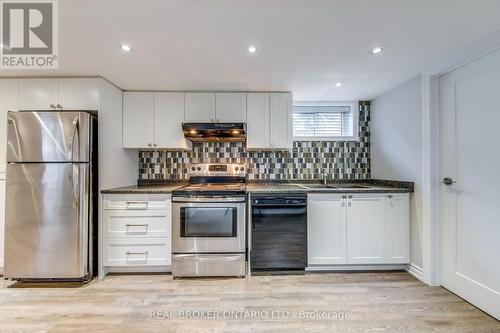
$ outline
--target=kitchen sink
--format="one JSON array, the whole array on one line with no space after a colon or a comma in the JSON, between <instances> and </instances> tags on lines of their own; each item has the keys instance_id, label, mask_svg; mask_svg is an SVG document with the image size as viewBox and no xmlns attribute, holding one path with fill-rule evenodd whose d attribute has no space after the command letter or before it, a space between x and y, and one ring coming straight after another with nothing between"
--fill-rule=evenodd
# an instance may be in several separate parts
<instances>
[{"instance_id":1,"label":"kitchen sink","mask_svg":"<svg viewBox=\"0 0 500 333\"><path fill-rule=\"evenodd\" d=\"M355 184L303 184L298 184L296 185L306 189L316 190L314 189L367 189L371 188L371 186Z\"/></svg>"},{"instance_id":2,"label":"kitchen sink","mask_svg":"<svg viewBox=\"0 0 500 333\"><path fill-rule=\"evenodd\" d=\"M348 189L366 189L371 188L371 186L355 184L335 184L337 185L332 185L337 188Z\"/></svg>"}]
</instances>

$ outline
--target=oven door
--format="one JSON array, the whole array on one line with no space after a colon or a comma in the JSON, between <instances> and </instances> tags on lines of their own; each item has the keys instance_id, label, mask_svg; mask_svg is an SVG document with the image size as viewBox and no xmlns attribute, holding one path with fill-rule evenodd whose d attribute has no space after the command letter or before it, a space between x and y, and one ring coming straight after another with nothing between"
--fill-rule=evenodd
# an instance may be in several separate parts
<instances>
[{"instance_id":1,"label":"oven door","mask_svg":"<svg viewBox=\"0 0 500 333\"><path fill-rule=\"evenodd\" d=\"M215 199L185 198L174 198L172 206L173 210L172 233L173 249L173 253L236 253L245 251L245 202L213 202Z\"/></svg>"}]
</instances>

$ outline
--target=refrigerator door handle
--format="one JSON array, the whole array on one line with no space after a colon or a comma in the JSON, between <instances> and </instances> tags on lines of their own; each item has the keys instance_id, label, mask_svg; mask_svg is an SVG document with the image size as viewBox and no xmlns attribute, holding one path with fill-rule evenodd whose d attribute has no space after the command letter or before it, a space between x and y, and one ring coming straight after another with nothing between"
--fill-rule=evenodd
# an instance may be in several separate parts
<instances>
[{"instance_id":1,"label":"refrigerator door handle","mask_svg":"<svg viewBox=\"0 0 500 333\"><path fill-rule=\"evenodd\" d=\"M73 123L74 127L72 135L71 144L71 161L80 161L80 120L78 115L74 120ZM76 146L75 143L75 138L76 140ZM76 159L75 160L75 155L76 155ZM75 153L76 150L76 154Z\"/></svg>"},{"instance_id":2,"label":"refrigerator door handle","mask_svg":"<svg viewBox=\"0 0 500 333\"><path fill-rule=\"evenodd\" d=\"M79 173L80 173L79 167L81 167L77 164L73 164L71 167L72 169L71 178L71 182L74 200L73 201L77 204L75 205L79 206L80 198L80 177Z\"/></svg>"}]
</instances>

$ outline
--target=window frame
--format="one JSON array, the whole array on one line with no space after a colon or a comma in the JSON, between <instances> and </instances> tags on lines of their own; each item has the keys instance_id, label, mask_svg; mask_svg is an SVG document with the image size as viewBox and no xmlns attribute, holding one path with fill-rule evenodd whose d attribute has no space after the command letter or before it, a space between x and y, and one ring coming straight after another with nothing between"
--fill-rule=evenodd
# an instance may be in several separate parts
<instances>
[{"instance_id":1,"label":"window frame","mask_svg":"<svg viewBox=\"0 0 500 333\"><path fill-rule=\"evenodd\" d=\"M310 107L319 106L332 106L336 107L349 106L353 112L353 136L342 136L320 137L319 136L297 137L293 136L293 141L356 141L360 142L359 129L359 101L343 101L339 102L319 101L295 101L292 108L298 107L302 107L306 106ZM293 119L292 121L292 134L293 132ZM295 113L294 109L292 112Z\"/></svg>"}]
</instances>

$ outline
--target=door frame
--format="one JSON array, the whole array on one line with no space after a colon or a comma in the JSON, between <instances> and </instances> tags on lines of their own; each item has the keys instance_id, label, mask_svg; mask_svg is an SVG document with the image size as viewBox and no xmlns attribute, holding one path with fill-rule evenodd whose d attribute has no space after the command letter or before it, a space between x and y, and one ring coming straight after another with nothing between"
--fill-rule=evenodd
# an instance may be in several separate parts
<instances>
[{"instance_id":1,"label":"door frame","mask_svg":"<svg viewBox=\"0 0 500 333\"><path fill-rule=\"evenodd\" d=\"M441 122L440 95L439 82L441 77L480 58L496 51L500 50L500 31L490 37L472 45L464 51L426 71L421 73L422 91L423 143L423 159L422 163L423 169L423 226L422 247L423 263L422 268L423 274L422 278L425 283L434 286L442 285L443 237L443 217L441 203L442 191L441 180L442 172L441 165L442 126Z\"/></svg>"}]
</instances>

